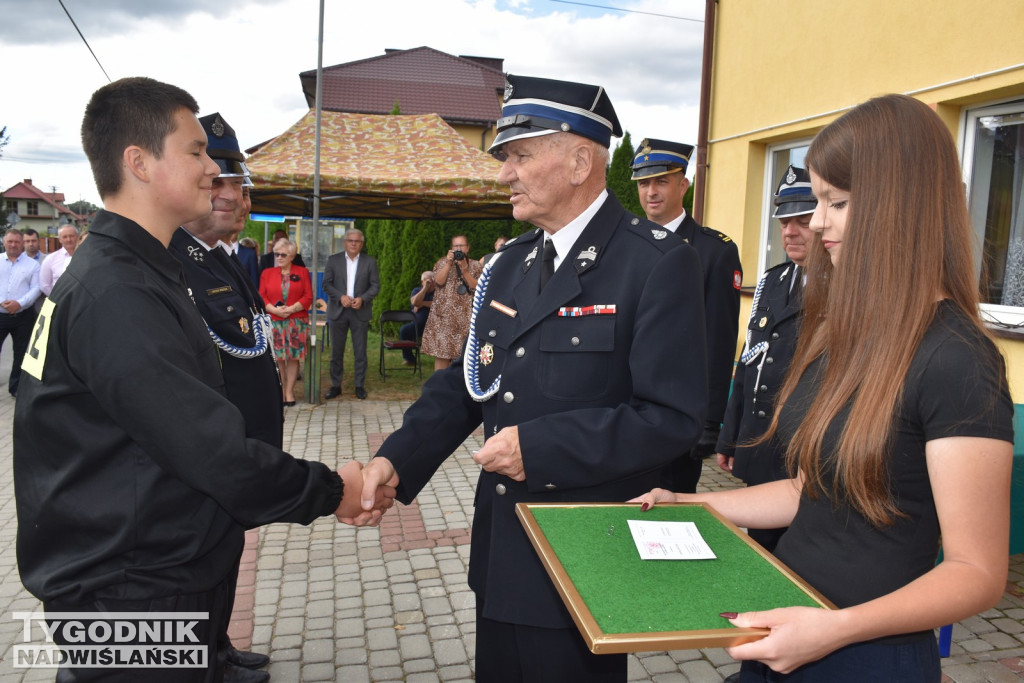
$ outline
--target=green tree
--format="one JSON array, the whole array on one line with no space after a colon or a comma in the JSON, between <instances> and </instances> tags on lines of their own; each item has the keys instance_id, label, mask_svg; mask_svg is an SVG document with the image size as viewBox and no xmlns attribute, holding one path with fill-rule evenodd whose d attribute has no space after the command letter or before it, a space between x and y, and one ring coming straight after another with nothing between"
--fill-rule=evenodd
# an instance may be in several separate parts
<instances>
[{"instance_id":1,"label":"green tree","mask_svg":"<svg viewBox=\"0 0 1024 683\"><path fill-rule=\"evenodd\" d=\"M10 140L10 138L7 134L7 126L3 126L0 130L0 157L2 157L4 148L6 147Z\"/></svg>"},{"instance_id":2,"label":"green tree","mask_svg":"<svg viewBox=\"0 0 1024 683\"><path fill-rule=\"evenodd\" d=\"M607 184L609 189L619 200L627 210L641 217L645 215L639 200L635 181L631 180L632 172L631 166L634 154L634 147L632 143L630 133L626 131L619 145L613 152L607 174Z\"/></svg>"},{"instance_id":3,"label":"green tree","mask_svg":"<svg viewBox=\"0 0 1024 683\"><path fill-rule=\"evenodd\" d=\"M92 214L99 210L100 208L85 200L80 200L67 204L68 208L75 213L80 215L87 216Z\"/></svg>"}]
</instances>

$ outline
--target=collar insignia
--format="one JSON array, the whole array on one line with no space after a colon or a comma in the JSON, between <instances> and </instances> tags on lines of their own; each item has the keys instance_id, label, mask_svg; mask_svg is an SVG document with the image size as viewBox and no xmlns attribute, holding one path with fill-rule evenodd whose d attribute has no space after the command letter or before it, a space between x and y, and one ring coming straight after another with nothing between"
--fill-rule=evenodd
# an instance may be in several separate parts
<instances>
[{"instance_id":1,"label":"collar insignia","mask_svg":"<svg viewBox=\"0 0 1024 683\"><path fill-rule=\"evenodd\" d=\"M205 263L205 251L202 247L194 246L188 246L187 251L189 255L195 262L200 263Z\"/></svg>"},{"instance_id":2,"label":"collar insignia","mask_svg":"<svg viewBox=\"0 0 1024 683\"><path fill-rule=\"evenodd\" d=\"M669 232L665 230L656 229L652 229L652 235L655 240L662 240L666 238Z\"/></svg>"},{"instance_id":3,"label":"collar insignia","mask_svg":"<svg viewBox=\"0 0 1024 683\"><path fill-rule=\"evenodd\" d=\"M526 272L530 267L536 258L538 254L538 248L535 246L531 252L529 253L524 261L523 272Z\"/></svg>"}]
</instances>

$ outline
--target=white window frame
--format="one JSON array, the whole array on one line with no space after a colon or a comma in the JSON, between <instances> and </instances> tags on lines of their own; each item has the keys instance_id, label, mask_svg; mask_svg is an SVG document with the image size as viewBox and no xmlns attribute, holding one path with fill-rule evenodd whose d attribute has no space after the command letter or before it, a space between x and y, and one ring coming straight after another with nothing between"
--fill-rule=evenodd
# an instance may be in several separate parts
<instances>
[{"instance_id":1,"label":"white window frame","mask_svg":"<svg viewBox=\"0 0 1024 683\"><path fill-rule=\"evenodd\" d=\"M974 166L975 133L978 119L982 117L1024 112L1024 98L1012 97L963 108L960 112L958 141L965 195L969 202L971 194L971 184ZM982 303L980 307L982 319L998 327L1024 327L1024 307L1019 307ZM975 255L976 266L980 267L984 236L976 234Z\"/></svg>"},{"instance_id":2,"label":"white window frame","mask_svg":"<svg viewBox=\"0 0 1024 683\"><path fill-rule=\"evenodd\" d=\"M772 169L773 161L777 153L796 148L809 146L814 137L801 138L766 146L765 155L762 201L761 222L759 244L757 282L769 267L769 238L772 231L774 207L773 199L779 175L783 169Z\"/></svg>"}]
</instances>

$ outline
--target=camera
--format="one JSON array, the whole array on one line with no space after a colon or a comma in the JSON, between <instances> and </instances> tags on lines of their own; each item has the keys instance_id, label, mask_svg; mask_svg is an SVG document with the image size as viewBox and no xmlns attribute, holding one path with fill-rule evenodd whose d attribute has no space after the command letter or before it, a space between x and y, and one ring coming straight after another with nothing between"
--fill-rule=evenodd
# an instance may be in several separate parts
<instances>
[{"instance_id":1,"label":"camera","mask_svg":"<svg viewBox=\"0 0 1024 683\"><path fill-rule=\"evenodd\" d=\"M459 250L454 250L453 255L454 260L456 260L456 261L465 259L465 254L463 251Z\"/></svg>"}]
</instances>

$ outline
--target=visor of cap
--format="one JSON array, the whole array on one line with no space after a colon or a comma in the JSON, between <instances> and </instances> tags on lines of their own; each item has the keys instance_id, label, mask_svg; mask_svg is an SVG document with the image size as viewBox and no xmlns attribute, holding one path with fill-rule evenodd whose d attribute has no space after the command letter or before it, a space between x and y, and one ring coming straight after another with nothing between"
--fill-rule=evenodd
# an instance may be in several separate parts
<instances>
[{"instance_id":1,"label":"visor of cap","mask_svg":"<svg viewBox=\"0 0 1024 683\"><path fill-rule=\"evenodd\" d=\"M785 201L777 204L773 217L776 218L783 218L813 213L817 205L817 201Z\"/></svg>"},{"instance_id":2,"label":"visor of cap","mask_svg":"<svg viewBox=\"0 0 1024 683\"><path fill-rule=\"evenodd\" d=\"M634 168L631 180L637 180L661 176L679 172L685 172L685 167L673 165L657 164Z\"/></svg>"},{"instance_id":3,"label":"visor of cap","mask_svg":"<svg viewBox=\"0 0 1024 683\"><path fill-rule=\"evenodd\" d=\"M595 141L605 146L609 146L613 130L613 123L592 112L569 106L543 100L511 100L502 108L502 116L497 121L498 133L487 151L493 151L499 146L512 140L549 134L557 132L569 132Z\"/></svg>"}]
</instances>

